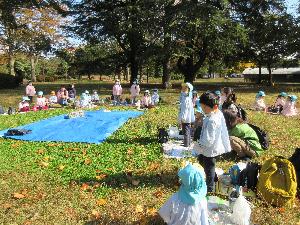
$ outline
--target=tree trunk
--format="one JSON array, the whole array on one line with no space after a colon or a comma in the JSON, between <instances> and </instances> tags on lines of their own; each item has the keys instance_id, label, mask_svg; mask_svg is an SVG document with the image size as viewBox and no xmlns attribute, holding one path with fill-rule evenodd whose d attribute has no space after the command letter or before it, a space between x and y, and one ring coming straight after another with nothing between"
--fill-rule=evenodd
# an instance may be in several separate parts
<instances>
[{"instance_id":1,"label":"tree trunk","mask_svg":"<svg viewBox=\"0 0 300 225\"><path fill-rule=\"evenodd\" d=\"M155 69L154 74L155 78L161 77L160 76L160 63L158 59L155 63Z\"/></svg>"},{"instance_id":2,"label":"tree trunk","mask_svg":"<svg viewBox=\"0 0 300 225\"><path fill-rule=\"evenodd\" d=\"M15 66L15 58L12 52L10 50L9 55L9 74L13 76L17 75L15 73L14 64Z\"/></svg>"},{"instance_id":3,"label":"tree trunk","mask_svg":"<svg viewBox=\"0 0 300 225\"><path fill-rule=\"evenodd\" d=\"M268 68L269 76L269 84L270 86L274 86L273 79L273 75L271 70L271 66L269 64Z\"/></svg>"},{"instance_id":4,"label":"tree trunk","mask_svg":"<svg viewBox=\"0 0 300 225\"><path fill-rule=\"evenodd\" d=\"M32 55L30 56L31 68L31 80L32 82L36 82L36 60L34 55Z\"/></svg>"},{"instance_id":5,"label":"tree trunk","mask_svg":"<svg viewBox=\"0 0 300 225\"><path fill-rule=\"evenodd\" d=\"M261 64L258 65L259 69L259 72L258 77L257 84L261 84L262 80L261 68Z\"/></svg>"},{"instance_id":6,"label":"tree trunk","mask_svg":"<svg viewBox=\"0 0 300 225\"><path fill-rule=\"evenodd\" d=\"M170 79L171 81L170 71L171 67L170 58L166 59L165 60L163 63L163 71L162 82L163 86L165 89L171 86Z\"/></svg>"},{"instance_id":7,"label":"tree trunk","mask_svg":"<svg viewBox=\"0 0 300 225\"><path fill-rule=\"evenodd\" d=\"M147 85L149 82L149 66L147 66L146 71L146 75Z\"/></svg>"}]
</instances>

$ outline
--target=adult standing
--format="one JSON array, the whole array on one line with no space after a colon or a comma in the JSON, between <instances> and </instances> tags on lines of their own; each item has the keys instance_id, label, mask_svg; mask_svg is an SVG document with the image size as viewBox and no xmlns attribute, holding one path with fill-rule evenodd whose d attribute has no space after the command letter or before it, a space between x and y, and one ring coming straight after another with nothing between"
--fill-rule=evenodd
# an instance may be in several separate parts
<instances>
[{"instance_id":1,"label":"adult standing","mask_svg":"<svg viewBox=\"0 0 300 225\"><path fill-rule=\"evenodd\" d=\"M30 80L28 84L26 87L26 95L28 96L30 104L31 103L33 102L33 97L36 93L35 87L34 87L32 82Z\"/></svg>"}]
</instances>

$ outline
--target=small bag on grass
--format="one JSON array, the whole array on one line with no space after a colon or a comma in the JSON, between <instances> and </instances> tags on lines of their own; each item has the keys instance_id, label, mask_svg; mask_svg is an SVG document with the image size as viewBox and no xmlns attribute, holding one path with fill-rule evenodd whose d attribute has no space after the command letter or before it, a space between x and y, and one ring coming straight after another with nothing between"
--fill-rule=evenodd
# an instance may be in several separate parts
<instances>
[{"instance_id":1,"label":"small bag on grass","mask_svg":"<svg viewBox=\"0 0 300 225\"><path fill-rule=\"evenodd\" d=\"M282 157L277 156L268 160L263 164L261 169L257 187L258 195L264 200L268 203L280 207L285 206L289 207L292 206L296 195L297 187L296 175L294 167L292 163L288 160Z\"/></svg>"},{"instance_id":2,"label":"small bag on grass","mask_svg":"<svg viewBox=\"0 0 300 225\"><path fill-rule=\"evenodd\" d=\"M162 143L164 143L168 142L169 138L168 131L167 133L166 129L162 128L159 128L158 131L158 137L157 135L158 143L164 144Z\"/></svg>"}]
</instances>

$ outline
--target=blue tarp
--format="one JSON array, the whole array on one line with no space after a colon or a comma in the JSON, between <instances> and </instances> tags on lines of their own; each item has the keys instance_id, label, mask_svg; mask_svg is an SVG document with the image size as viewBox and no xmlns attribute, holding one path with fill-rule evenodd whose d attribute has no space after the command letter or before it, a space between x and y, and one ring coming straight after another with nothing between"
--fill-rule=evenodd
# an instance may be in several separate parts
<instances>
[{"instance_id":1,"label":"blue tarp","mask_svg":"<svg viewBox=\"0 0 300 225\"><path fill-rule=\"evenodd\" d=\"M128 119L140 116L144 112L134 111L110 111L108 112L100 110L101 111L91 111L85 112L84 117L80 117L68 119L65 119L65 115L61 115L43 120L30 124L18 127L15 129L21 129L32 130L32 133L21 136L8 136L11 138L20 140L35 141L50 141L73 142L95 143L97 144L102 142L126 122ZM0 131L0 136L4 136L8 129Z\"/></svg>"}]
</instances>

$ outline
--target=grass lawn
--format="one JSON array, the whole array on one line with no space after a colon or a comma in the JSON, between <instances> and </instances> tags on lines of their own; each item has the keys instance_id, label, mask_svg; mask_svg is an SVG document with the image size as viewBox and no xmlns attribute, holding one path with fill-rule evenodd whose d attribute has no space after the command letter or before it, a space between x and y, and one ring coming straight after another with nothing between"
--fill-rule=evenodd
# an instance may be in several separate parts
<instances>
[{"instance_id":1,"label":"grass lawn","mask_svg":"<svg viewBox=\"0 0 300 225\"><path fill-rule=\"evenodd\" d=\"M177 190L177 172L181 162L177 160L164 159L160 151L160 145L156 142L157 128L176 124L178 106L174 105L179 95L179 82L173 88L166 91L161 90L160 93L165 103L158 108L148 111L142 116L127 123L100 145L89 144L40 142L28 142L0 139L0 224L97 224L164 224L154 214L169 196ZM271 139L271 147L257 161L262 162L267 158L274 155L290 156L296 147L300 145L300 117L288 118L249 111L250 122L258 125L269 132ZM254 100L255 93L262 88L267 92L266 101L269 105L273 103L278 92L283 91L296 94L300 97L300 86L294 85L284 85L280 87L270 88L260 87L243 83L239 84L230 80L230 82L216 83L209 81L200 81L197 85L197 90L202 91L220 89L221 86L234 86L238 94L239 102L246 107L250 106ZM257 224L295 224L300 223L300 204L298 199L292 209L271 207L256 199L252 213L252 221ZM68 112L67 108L47 111L7 116L0 116L0 129L17 126ZM24 86L14 90L0 90L0 104L6 106L12 105L16 106L24 91ZM90 90L97 89L102 96L110 96L112 83L83 82L76 85L78 93L86 89ZM57 90L60 84L36 84L36 89L48 93L52 90ZM227 170L234 160L218 162L217 166ZM142 89L156 87L156 84L142 85ZM128 87L126 92L128 96Z\"/></svg>"}]
</instances>

